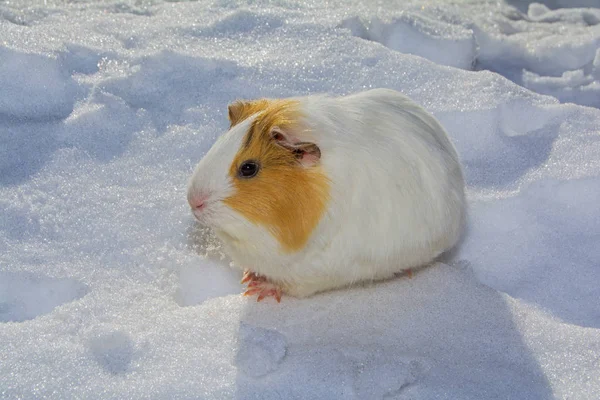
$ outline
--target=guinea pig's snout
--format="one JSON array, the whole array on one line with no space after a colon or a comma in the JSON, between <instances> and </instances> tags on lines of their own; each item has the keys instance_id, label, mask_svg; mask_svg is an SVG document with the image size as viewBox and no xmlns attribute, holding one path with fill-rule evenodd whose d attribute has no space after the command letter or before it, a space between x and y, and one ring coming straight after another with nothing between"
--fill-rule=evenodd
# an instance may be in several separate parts
<instances>
[{"instance_id":1,"label":"guinea pig's snout","mask_svg":"<svg viewBox=\"0 0 600 400\"><path fill-rule=\"evenodd\" d=\"M188 201L193 212L195 213L200 212L205 208L206 204L206 202L209 196L202 194L190 194L188 197Z\"/></svg>"}]
</instances>

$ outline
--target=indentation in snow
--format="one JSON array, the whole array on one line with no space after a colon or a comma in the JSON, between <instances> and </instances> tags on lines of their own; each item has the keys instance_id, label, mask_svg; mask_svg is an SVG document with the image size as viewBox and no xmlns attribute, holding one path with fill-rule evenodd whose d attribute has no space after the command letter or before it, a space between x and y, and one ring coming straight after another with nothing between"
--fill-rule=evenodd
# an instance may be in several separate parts
<instances>
[{"instance_id":1,"label":"indentation in snow","mask_svg":"<svg viewBox=\"0 0 600 400\"><path fill-rule=\"evenodd\" d=\"M68 44L65 51L61 52L58 57L60 64L68 71L72 73L79 73L88 75L98 72L100 60L105 57L115 57L116 55L112 52L106 52L75 44Z\"/></svg>"},{"instance_id":2,"label":"indentation in snow","mask_svg":"<svg viewBox=\"0 0 600 400\"><path fill-rule=\"evenodd\" d=\"M95 333L89 340L89 347L95 359L103 369L112 374L119 374L126 373L129 369L135 350L134 342L128 334L118 330L105 330L107 331Z\"/></svg>"},{"instance_id":3,"label":"indentation in snow","mask_svg":"<svg viewBox=\"0 0 600 400\"><path fill-rule=\"evenodd\" d=\"M16 204L6 201L0 200L0 238L4 233L9 238L15 240L26 240L40 232L40 222L38 216L29 209L31 208L21 204Z\"/></svg>"},{"instance_id":4,"label":"indentation in snow","mask_svg":"<svg viewBox=\"0 0 600 400\"><path fill-rule=\"evenodd\" d=\"M81 104L65 122L61 140L64 146L73 146L85 151L89 155L100 161L106 162L126 151L134 133L139 132L150 119L142 110L135 110L118 97L108 94L100 93L94 96L94 104Z\"/></svg>"},{"instance_id":5,"label":"indentation in snow","mask_svg":"<svg viewBox=\"0 0 600 400\"><path fill-rule=\"evenodd\" d=\"M128 105L134 108L147 110L159 131L164 131L167 127L166 121L173 123L183 124L187 122L185 111L191 108L200 106L217 98L226 103L236 96L233 83L239 72L236 64L230 61L189 56L165 50L160 53L145 57L132 64L131 68L133 72L130 76L107 79L102 85L101 89L124 99Z\"/></svg>"},{"instance_id":6,"label":"indentation in snow","mask_svg":"<svg viewBox=\"0 0 600 400\"><path fill-rule=\"evenodd\" d=\"M38 274L0 272L0 322L20 322L33 319L41 315L49 313L56 307L62 304L76 300L84 296L88 290L86 285L72 279L57 279Z\"/></svg>"},{"instance_id":7,"label":"indentation in snow","mask_svg":"<svg viewBox=\"0 0 600 400\"><path fill-rule=\"evenodd\" d=\"M245 374L252 377L262 377L276 370L285 357L287 345L285 336L275 331L253 326L245 322L241 322L240 327L238 344L239 348L236 357L235 362L239 370Z\"/></svg>"},{"instance_id":8,"label":"indentation in snow","mask_svg":"<svg viewBox=\"0 0 600 400\"><path fill-rule=\"evenodd\" d=\"M422 361L405 357L400 357L391 350L380 347L367 347L363 349L350 349L343 352L351 361L354 368L353 383L354 392L359 399L374 398L383 399L394 398L410 385L414 383L424 375L426 369Z\"/></svg>"},{"instance_id":9,"label":"indentation in snow","mask_svg":"<svg viewBox=\"0 0 600 400\"><path fill-rule=\"evenodd\" d=\"M179 272L179 287L175 298L178 304L182 306L192 306L200 304L211 298L224 296L232 294L239 294L243 292L244 287L240 284L241 274L239 270L230 267L221 263L217 263L203 258L195 257L181 266Z\"/></svg>"},{"instance_id":10,"label":"indentation in snow","mask_svg":"<svg viewBox=\"0 0 600 400\"><path fill-rule=\"evenodd\" d=\"M56 131L61 129L62 125L58 122L41 123L37 122L26 122L18 124L6 123L8 117L0 115L0 155L0 185L12 185L20 183L28 179L45 165L58 146ZM8 99L10 96L3 97Z\"/></svg>"}]
</instances>

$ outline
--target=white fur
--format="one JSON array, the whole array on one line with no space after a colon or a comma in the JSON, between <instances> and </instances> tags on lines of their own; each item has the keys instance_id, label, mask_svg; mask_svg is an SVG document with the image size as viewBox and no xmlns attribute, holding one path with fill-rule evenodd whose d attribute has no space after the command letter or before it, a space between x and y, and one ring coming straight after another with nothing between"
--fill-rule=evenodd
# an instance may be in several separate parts
<instances>
[{"instance_id":1,"label":"white fur","mask_svg":"<svg viewBox=\"0 0 600 400\"><path fill-rule=\"evenodd\" d=\"M310 96L298 98L304 118L301 122L307 129L301 133L301 140L315 142L321 150L321 163L331 182L331 199L325 214L303 249L291 254L284 254L275 238L263 227L253 225L218 201L226 197L232 189L227 174L231 161L241 145L241 139L249 127L249 120L237 125L222 137L199 164L191 180L189 193L198 192L209 186L216 194L212 195L211 217L203 221L213 227L239 268L248 268L280 284L288 294L300 297L357 282L384 279L404 270L425 265L456 244L460 236L465 213L464 180L456 151L443 128L429 113L398 92L384 89L377 89L345 97Z\"/></svg>"}]
</instances>

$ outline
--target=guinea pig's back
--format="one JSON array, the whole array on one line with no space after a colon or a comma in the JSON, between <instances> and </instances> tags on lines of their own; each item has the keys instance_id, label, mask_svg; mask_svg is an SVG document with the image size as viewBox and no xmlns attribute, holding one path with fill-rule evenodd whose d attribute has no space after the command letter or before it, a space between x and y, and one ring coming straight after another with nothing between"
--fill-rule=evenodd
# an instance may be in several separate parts
<instances>
[{"instance_id":1,"label":"guinea pig's back","mask_svg":"<svg viewBox=\"0 0 600 400\"><path fill-rule=\"evenodd\" d=\"M347 242L370 242L368 258L389 258L391 252L404 258L409 267L428 261L455 244L459 237L464 215L464 182L457 154L445 131L433 116L404 96L393 90L377 89L350 96L317 100L323 102L312 115L317 115L319 132L324 149L322 160L332 182L331 213L335 214L334 222L344 221L342 227L331 227L343 233L338 239L341 246L348 247Z\"/></svg>"},{"instance_id":2,"label":"guinea pig's back","mask_svg":"<svg viewBox=\"0 0 600 400\"><path fill-rule=\"evenodd\" d=\"M360 119L363 125L370 126L379 126L383 129L374 129L369 133L375 136L387 137L393 140L404 140L408 137L414 137L424 142L429 146L440 150L446 153L458 164L458 156L455 148L441 124L428 112L409 98L397 91L389 89L374 89L349 96L337 98L340 104L349 110Z\"/></svg>"}]
</instances>

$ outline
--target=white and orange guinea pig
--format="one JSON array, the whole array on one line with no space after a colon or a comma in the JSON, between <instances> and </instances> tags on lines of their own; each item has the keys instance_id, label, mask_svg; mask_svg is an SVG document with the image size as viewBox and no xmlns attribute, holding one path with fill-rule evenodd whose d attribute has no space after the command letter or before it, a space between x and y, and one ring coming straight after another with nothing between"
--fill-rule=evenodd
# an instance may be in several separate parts
<instances>
[{"instance_id":1,"label":"white and orange guinea pig","mask_svg":"<svg viewBox=\"0 0 600 400\"><path fill-rule=\"evenodd\" d=\"M237 266L245 271L243 282L248 282L247 294L257 294L259 299L271 295L279 301L282 293L300 297L361 282L385 279L403 271L426 265L456 244L461 234L465 212L464 181L457 153L444 129L432 115L403 95L393 90L376 89L344 97L312 96L283 99L265 99L235 102L229 106L230 129L219 138L197 166L189 183L188 199L194 215L203 224L212 228Z\"/></svg>"}]
</instances>

